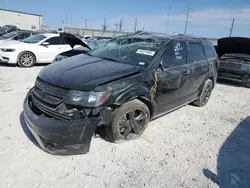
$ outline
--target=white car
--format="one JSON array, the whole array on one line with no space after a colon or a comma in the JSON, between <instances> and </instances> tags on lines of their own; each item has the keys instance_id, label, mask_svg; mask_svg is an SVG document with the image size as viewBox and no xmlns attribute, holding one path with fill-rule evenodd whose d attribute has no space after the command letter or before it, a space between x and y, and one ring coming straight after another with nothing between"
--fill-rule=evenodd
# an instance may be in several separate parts
<instances>
[{"instance_id":1,"label":"white car","mask_svg":"<svg viewBox=\"0 0 250 188\"><path fill-rule=\"evenodd\" d=\"M36 63L51 63L55 57L57 55L65 51L67 51L71 49L70 45L61 40L59 34L55 34L48 33L44 34L39 34L31 36L25 39L21 42L15 43L0 44L0 62L4 63L13 64L17 64L22 67L31 67Z\"/></svg>"}]
</instances>

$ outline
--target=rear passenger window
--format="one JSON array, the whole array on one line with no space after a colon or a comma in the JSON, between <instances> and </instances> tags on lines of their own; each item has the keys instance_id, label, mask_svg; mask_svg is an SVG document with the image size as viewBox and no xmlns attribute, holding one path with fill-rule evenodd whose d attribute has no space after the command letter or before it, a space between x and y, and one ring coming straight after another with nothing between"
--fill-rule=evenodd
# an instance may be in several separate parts
<instances>
[{"instance_id":1,"label":"rear passenger window","mask_svg":"<svg viewBox=\"0 0 250 188\"><path fill-rule=\"evenodd\" d=\"M191 43L189 44L190 48L190 63L192 63L198 61L205 60L206 58L204 53L203 48L201 44L193 43Z\"/></svg>"},{"instance_id":2,"label":"rear passenger window","mask_svg":"<svg viewBox=\"0 0 250 188\"><path fill-rule=\"evenodd\" d=\"M182 65L187 64L187 55L186 42L182 41L172 41L167 44L167 48L163 55L163 64L164 68L166 68L178 66Z\"/></svg>"},{"instance_id":3,"label":"rear passenger window","mask_svg":"<svg viewBox=\"0 0 250 188\"><path fill-rule=\"evenodd\" d=\"M202 45L204 46L204 48L206 55L208 59L213 58L214 58L218 55L217 54L214 47L210 45L206 44Z\"/></svg>"}]
</instances>

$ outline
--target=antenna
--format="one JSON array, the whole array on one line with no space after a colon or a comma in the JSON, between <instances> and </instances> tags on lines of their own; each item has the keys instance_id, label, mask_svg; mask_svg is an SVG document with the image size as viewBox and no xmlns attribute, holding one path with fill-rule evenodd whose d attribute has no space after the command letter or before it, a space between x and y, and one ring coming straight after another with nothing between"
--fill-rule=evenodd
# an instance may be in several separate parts
<instances>
[{"instance_id":1,"label":"antenna","mask_svg":"<svg viewBox=\"0 0 250 188\"><path fill-rule=\"evenodd\" d=\"M233 30L234 26L235 18L233 18L232 23L230 30L230 35L229 35L231 38Z\"/></svg>"},{"instance_id":2,"label":"antenna","mask_svg":"<svg viewBox=\"0 0 250 188\"><path fill-rule=\"evenodd\" d=\"M190 14L190 2L187 8L187 14L186 21L184 34L186 35L187 31L188 25Z\"/></svg>"}]
</instances>

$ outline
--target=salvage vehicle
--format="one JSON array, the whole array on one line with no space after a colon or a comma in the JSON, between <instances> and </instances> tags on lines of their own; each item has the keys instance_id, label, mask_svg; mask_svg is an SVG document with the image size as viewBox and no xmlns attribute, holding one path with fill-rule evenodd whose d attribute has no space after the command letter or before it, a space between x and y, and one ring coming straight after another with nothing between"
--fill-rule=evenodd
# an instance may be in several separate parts
<instances>
[{"instance_id":1,"label":"salvage vehicle","mask_svg":"<svg viewBox=\"0 0 250 188\"><path fill-rule=\"evenodd\" d=\"M1 36L8 33L15 31L18 31L20 29L16 26L12 25L5 25L1 27L0 30L0 36Z\"/></svg>"},{"instance_id":2,"label":"salvage vehicle","mask_svg":"<svg viewBox=\"0 0 250 188\"><path fill-rule=\"evenodd\" d=\"M65 51L67 51L71 49L70 45L65 43L64 42L60 40L60 38L59 34L43 33L41 34L33 35L25 39L21 42L4 44L0 44L0 62L8 64L12 64L16 65L17 64L21 67L32 67L34 64L39 63L51 63L55 56Z\"/></svg>"},{"instance_id":3,"label":"salvage vehicle","mask_svg":"<svg viewBox=\"0 0 250 188\"><path fill-rule=\"evenodd\" d=\"M59 63L54 63L43 68L38 75L34 87L28 92L24 102L24 117L28 127L41 148L45 151L54 154L64 155L69 154L83 154L89 151L91 139L97 127L104 127L107 136L113 143L137 138L144 132L150 120L154 119L192 102L199 107L206 105L216 83L217 75L216 69L217 57L212 43L203 38L180 35L175 36L155 33L141 32L115 38L86 54L77 55L63 60ZM214 56L208 58L208 54L214 54Z\"/></svg>"},{"instance_id":4,"label":"salvage vehicle","mask_svg":"<svg viewBox=\"0 0 250 188\"><path fill-rule=\"evenodd\" d=\"M218 78L220 79L233 81L237 83L239 83L246 87L250 88L250 38L238 37L228 37L226 38L222 38L218 40L217 53L219 57L220 61L220 64L218 72Z\"/></svg>"},{"instance_id":5,"label":"salvage vehicle","mask_svg":"<svg viewBox=\"0 0 250 188\"><path fill-rule=\"evenodd\" d=\"M85 54L91 50L95 49L96 48L102 44L108 41L111 38L95 38L94 40L90 39L88 39L85 41L84 41L77 37L69 33L67 33L61 32L60 35L61 40L70 45L72 49L68 51L61 53L56 56L52 62L53 63L60 61L69 57L70 57L81 54Z\"/></svg>"},{"instance_id":6,"label":"salvage vehicle","mask_svg":"<svg viewBox=\"0 0 250 188\"><path fill-rule=\"evenodd\" d=\"M32 31L24 30L20 30L18 31L14 31L6 34L2 36L0 36L0 43L3 43L17 41L22 41L22 40L31 36L34 35L41 33L42 32Z\"/></svg>"}]
</instances>

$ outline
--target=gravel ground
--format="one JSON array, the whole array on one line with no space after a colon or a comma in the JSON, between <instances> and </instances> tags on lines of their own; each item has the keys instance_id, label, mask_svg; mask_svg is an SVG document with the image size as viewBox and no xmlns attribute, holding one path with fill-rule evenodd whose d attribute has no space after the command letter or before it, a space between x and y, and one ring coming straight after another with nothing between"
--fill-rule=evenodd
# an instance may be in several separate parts
<instances>
[{"instance_id":1,"label":"gravel ground","mask_svg":"<svg viewBox=\"0 0 250 188\"><path fill-rule=\"evenodd\" d=\"M250 100L250 89L233 85L217 84L215 89L207 106L200 108L189 105L182 108L151 122L142 137L136 140L115 145L100 138L93 138L90 151L87 155L65 156L53 156L44 152L34 145L27 136L28 132L24 125L22 113L22 104L27 92L33 85L38 72L42 67L36 67L27 69L1 66L0 71L0 160L0 187L27 188L58 188L65 187L70 188L83 187L108 188L129 187L174 188L178 187L203 188L215 188L220 187L204 175L202 170L207 169L215 174L226 166L219 166L218 160L231 150L228 147L224 153L221 149L227 139L234 131L237 126L249 124ZM241 179L237 175L231 174L228 180L235 187L241 187L237 184ZM249 162L249 156L244 155L244 160Z\"/></svg>"}]
</instances>

